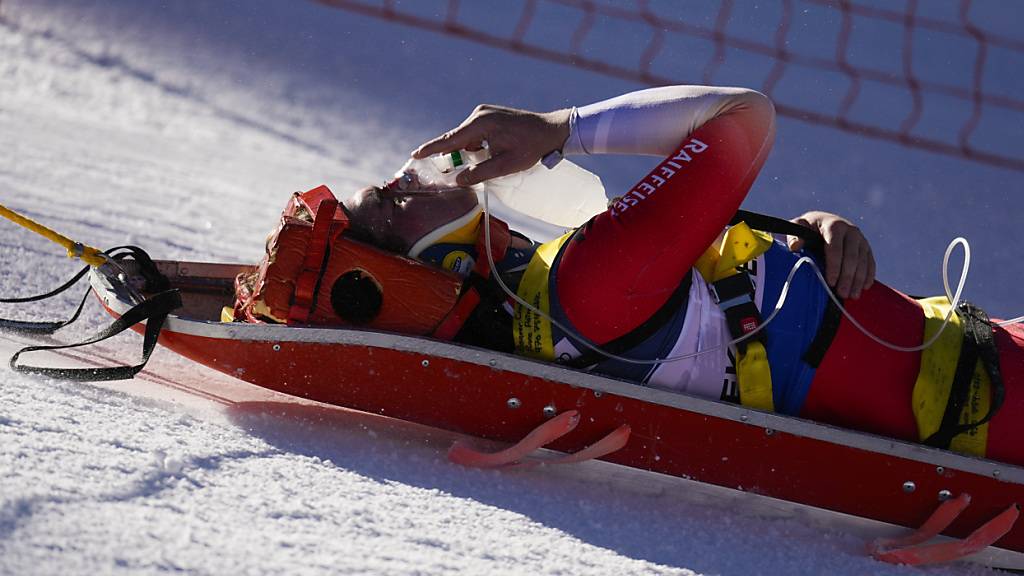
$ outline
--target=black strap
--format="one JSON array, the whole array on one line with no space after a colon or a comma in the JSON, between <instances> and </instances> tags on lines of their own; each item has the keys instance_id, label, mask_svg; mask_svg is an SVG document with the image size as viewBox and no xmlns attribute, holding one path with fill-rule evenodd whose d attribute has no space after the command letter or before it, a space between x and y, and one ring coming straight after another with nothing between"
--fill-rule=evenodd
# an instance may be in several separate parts
<instances>
[{"instance_id":1,"label":"black strap","mask_svg":"<svg viewBox=\"0 0 1024 576\"><path fill-rule=\"evenodd\" d=\"M760 331L750 338L742 339L762 325L762 317L755 303L756 289L747 268L740 268L738 273L726 277L711 283L717 304L725 316L730 336L734 340L739 340L736 344L737 350L742 354L746 352L747 344L752 340L767 344L767 335L765 331Z\"/></svg>"},{"instance_id":2,"label":"black strap","mask_svg":"<svg viewBox=\"0 0 1024 576\"><path fill-rule=\"evenodd\" d=\"M638 327L623 335L599 346L605 353L618 355L629 351L657 333L679 310L683 303L687 300L692 279L692 270L685 275L683 280L662 306L650 317ZM608 358L607 355L587 348L580 356L566 360L555 359L561 364L575 368L582 368L594 365Z\"/></svg>"},{"instance_id":3,"label":"black strap","mask_svg":"<svg viewBox=\"0 0 1024 576\"><path fill-rule=\"evenodd\" d=\"M115 259L122 260L130 256L139 263L139 272L146 281L146 289L152 291L161 291L169 288L169 281L160 273L152 259L140 248L133 246L118 246L103 253ZM35 335L49 335L78 319L88 298L88 288L83 295L72 317L62 321L24 321L0 318L0 329ZM27 297L7 298L0 298L0 304L15 304L36 302L48 299L64 292L80 281L91 268L86 265L71 278L60 286L46 293Z\"/></svg>"},{"instance_id":4,"label":"black strap","mask_svg":"<svg viewBox=\"0 0 1024 576\"><path fill-rule=\"evenodd\" d=\"M467 344L508 353L514 353L515 345L512 326L513 318L504 308L507 296L495 280L496 274L492 274L487 280L472 272L470 278L479 294L481 301L471 313L453 338L453 342ZM517 286L519 279L512 275L501 275L508 286ZM518 271L515 275L521 275Z\"/></svg>"},{"instance_id":5,"label":"black strap","mask_svg":"<svg viewBox=\"0 0 1024 576\"><path fill-rule=\"evenodd\" d=\"M60 286L46 293L34 296L13 298L0 298L0 303L11 304L35 302L47 299L63 292L71 287L79 281L90 270L90 266L85 266L70 279Z\"/></svg>"},{"instance_id":6,"label":"black strap","mask_svg":"<svg viewBox=\"0 0 1024 576\"><path fill-rule=\"evenodd\" d=\"M838 306L829 298L820 324L817 333L803 356L803 361L813 368L818 368L823 360L837 333L843 317L842 313Z\"/></svg>"},{"instance_id":7,"label":"black strap","mask_svg":"<svg viewBox=\"0 0 1024 576\"><path fill-rule=\"evenodd\" d=\"M742 210L738 210L730 223L731 227L742 221L754 229L772 233L789 235L798 237L804 240L805 249L820 255L824 248L825 244L824 238L818 231L778 217Z\"/></svg>"},{"instance_id":8,"label":"black strap","mask_svg":"<svg viewBox=\"0 0 1024 576\"><path fill-rule=\"evenodd\" d=\"M152 259L142 249L132 246L122 246L103 252L113 259L121 261L131 257L139 264L138 272L146 281L145 289L159 292L131 309L105 329L88 340L74 344L29 346L18 351L10 359L10 367L17 372L80 381L100 381L129 379L144 368L156 344L159 335L168 314L182 305L179 291L168 289L170 284L167 278L160 273ZM19 357L26 352L75 348L106 340L143 321L147 323L143 342L142 361L138 365L97 368L62 368L42 367L18 364ZM56 322L34 322L0 319L0 328L35 334L50 334L74 321L79 317L88 296L87 290L75 312L68 320ZM61 286L47 293L29 297L0 299L0 303L24 303L44 300L63 292L78 282L90 268L85 267Z\"/></svg>"},{"instance_id":9,"label":"black strap","mask_svg":"<svg viewBox=\"0 0 1024 576\"><path fill-rule=\"evenodd\" d=\"M804 240L804 249L823 260L825 243L823 236L818 231L777 217L739 209L729 225L735 225L742 221L747 223L751 228L777 234L784 234L798 237ZM842 313L833 301L829 299L821 324L812 342L803 357L804 362L816 369L821 363L839 329Z\"/></svg>"},{"instance_id":10,"label":"black strap","mask_svg":"<svg viewBox=\"0 0 1024 576\"><path fill-rule=\"evenodd\" d=\"M160 272L154 261L151 258L144 250L135 246L127 245L114 248L105 252L114 258L119 260L127 258L129 256L139 264L138 271L145 281L144 290L151 292L162 292L170 289L170 282L168 278Z\"/></svg>"},{"instance_id":11,"label":"black strap","mask_svg":"<svg viewBox=\"0 0 1024 576\"><path fill-rule=\"evenodd\" d=\"M54 333L59 329L74 322L80 315L89 296L89 292L87 289L81 299L75 311L71 317L62 321L25 321L6 319L0 318L0 329L23 333L39 335L48 335ZM0 300L1 303L6 301Z\"/></svg>"},{"instance_id":12,"label":"black strap","mask_svg":"<svg viewBox=\"0 0 1024 576\"><path fill-rule=\"evenodd\" d=\"M180 293L176 290L167 290L149 298L129 310L104 330L87 340L75 344L61 345L29 346L18 351L10 359L10 367L17 372L78 381L103 381L129 379L144 368L157 342L158 337L169 312L181 306ZM94 368L63 368L43 367L17 364L18 359L23 353L37 351L70 349L97 343L112 337L143 321L147 321L143 344L142 361L137 365Z\"/></svg>"},{"instance_id":13,"label":"black strap","mask_svg":"<svg viewBox=\"0 0 1024 576\"><path fill-rule=\"evenodd\" d=\"M22 321L0 318L0 329L8 330L17 332L37 334L51 334L57 330L75 321L80 315L88 296L88 289L83 296L74 314L66 320L37 322L33 321ZM69 280L57 288L49 292L34 296L14 298L0 298L0 303L29 303L44 300L64 292L82 279L91 267L86 266L77 273Z\"/></svg>"},{"instance_id":14,"label":"black strap","mask_svg":"<svg viewBox=\"0 0 1024 576\"><path fill-rule=\"evenodd\" d=\"M963 339L948 402L938 430L923 442L928 445L941 448L948 448L956 435L970 431L988 422L1002 406L1005 398L1005 387L1001 374L998 351L994 340L992 324L986 313L979 308L967 302L961 302L957 309L957 313L963 324ZM991 386L991 397L989 409L985 416L977 421L960 424L961 415L964 407L968 402L975 370L979 359L988 374Z\"/></svg>"}]
</instances>

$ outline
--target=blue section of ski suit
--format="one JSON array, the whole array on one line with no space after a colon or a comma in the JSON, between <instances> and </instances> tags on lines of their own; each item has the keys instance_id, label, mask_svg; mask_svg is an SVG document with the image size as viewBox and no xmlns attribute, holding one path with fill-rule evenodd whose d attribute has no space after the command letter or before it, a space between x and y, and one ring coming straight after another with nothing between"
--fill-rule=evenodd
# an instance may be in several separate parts
<instances>
[{"instance_id":1,"label":"blue section of ski suit","mask_svg":"<svg viewBox=\"0 0 1024 576\"><path fill-rule=\"evenodd\" d=\"M808 394L816 370L803 361L803 357L818 332L828 303L828 295L811 267L805 264L796 272L789 288L785 303L775 318L766 326L767 338L766 348L772 377L775 411L789 415L798 415ZM764 255L763 298L761 308L762 318L767 319L778 302L785 281L793 266L800 257L808 254L804 252L793 253L786 247L776 242Z\"/></svg>"}]
</instances>

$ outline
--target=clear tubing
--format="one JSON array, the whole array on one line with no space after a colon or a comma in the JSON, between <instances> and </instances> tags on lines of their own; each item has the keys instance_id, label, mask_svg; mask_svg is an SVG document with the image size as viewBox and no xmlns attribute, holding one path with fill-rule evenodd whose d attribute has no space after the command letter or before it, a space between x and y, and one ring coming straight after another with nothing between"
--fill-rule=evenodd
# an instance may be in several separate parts
<instances>
[{"instance_id":1,"label":"clear tubing","mask_svg":"<svg viewBox=\"0 0 1024 576\"><path fill-rule=\"evenodd\" d=\"M631 364L650 365L684 360L720 350L726 347L735 345L751 338L773 321L785 303L792 280L799 268L806 264L810 265L832 301L849 321L866 336L883 346L900 352L917 352L932 346L947 327L964 289L969 271L971 255L968 240L958 236L948 245L943 258L942 273L945 295L952 305L938 331L928 340L920 345L908 347L891 343L870 332L855 319L840 302L828 285L816 263L810 257L804 256L796 261L787 276L777 302L772 312L757 329L741 337L722 344L691 353L657 359L634 359L608 352L530 304L511 291L498 274L492 275L504 292L520 305L545 318L585 347L608 358ZM948 279L949 259L957 245L963 246L964 258L963 266L955 293L951 292ZM497 270L491 250L489 195L485 187L484 194L484 229L487 259L492 270ZM1013 319L994 323L1001 326L1024 321L1024 315Z\"/></svg>"}]
</instances>

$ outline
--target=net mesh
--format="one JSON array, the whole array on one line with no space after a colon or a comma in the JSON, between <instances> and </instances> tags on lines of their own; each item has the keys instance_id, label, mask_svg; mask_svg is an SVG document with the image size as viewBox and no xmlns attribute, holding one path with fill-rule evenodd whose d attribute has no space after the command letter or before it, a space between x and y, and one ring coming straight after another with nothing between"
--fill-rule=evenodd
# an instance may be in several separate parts
<instances>
[{"instance_id":1,"label":"net mesh","mask_svg":"<svg viewBox=\"0 0 1024 576\"><path fill-rule=\"evenodd\" d=\"M1024 61L1024 41L1020 29L986 2L925 2L914 0L869 3L865 0L771 0L754 5L726 0L696 3L672 1L524 0L516 6L517 17L509 20L505 3L500 20L483 3L454 0L423 0L405 3L392 0L312 0L323 5L455 37L535 58L645 85L688 83L753 85L760 79L760 90L774 99L779 115L921 150L1024 172L1024 157L1017 133L1024 122L1024 102L1009 79Z\"/></svg>"}]
</instances>

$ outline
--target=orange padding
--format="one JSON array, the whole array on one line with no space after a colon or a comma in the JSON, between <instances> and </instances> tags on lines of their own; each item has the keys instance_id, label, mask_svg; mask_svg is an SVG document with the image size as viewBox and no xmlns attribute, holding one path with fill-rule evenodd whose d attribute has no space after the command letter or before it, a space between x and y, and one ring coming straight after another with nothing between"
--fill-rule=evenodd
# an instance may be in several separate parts
<instances>
[{"instance_id":1,"label":"orange padding","mask_svg":"<svg viewBox=\"0 0 1024 576\"><path fill-rule=\"evenodd\" d=\"M346 325L345 321L336 314L331 303L331 291L337 278L356 269L370 277L381 289L383 300L379 314L361 327L418 335L430 334L456 303L463 280L456 274L352 240L343 235L332 235L329 240L329 252L316 286L311 308L304 323L316 325ZM295 299L296 283L303 270L313 231L313 223L287 215L295 211L291 202L268 245L268 254L260 265L254 293L246 296L246 317L281 322L287 322Z\"/></svg>"}]
</instances>

